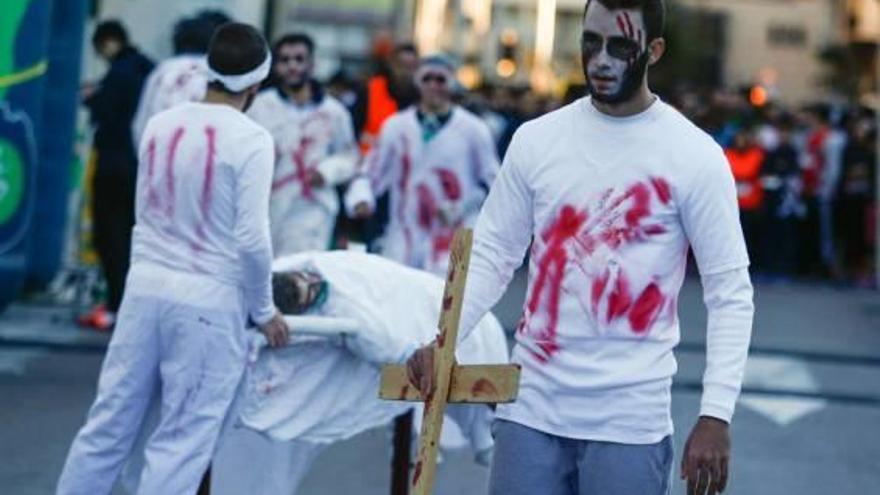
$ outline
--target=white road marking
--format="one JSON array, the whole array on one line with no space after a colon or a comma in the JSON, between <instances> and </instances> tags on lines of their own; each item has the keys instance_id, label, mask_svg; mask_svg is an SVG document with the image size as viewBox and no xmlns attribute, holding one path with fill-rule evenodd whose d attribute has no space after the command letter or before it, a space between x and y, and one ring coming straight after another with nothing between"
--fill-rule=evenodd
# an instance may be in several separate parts
<instances>
[{"instance_id":1,"label":"white road marking","mask_svg":"<svg viewBox=\"0 0 880 495\"><path fill-rule=\"evenodd\" d=\"M816 393L821 391L805 360L788 357L774 357L754 356L749 358L744 381L744 386L759 388L791 390L798 392ZM828 401L824 399L788 397L776 397L744 393L740 400L741 404L762 415L781 426L786 426L801 418L827 407Z\"/></svg>"}]
</instances>

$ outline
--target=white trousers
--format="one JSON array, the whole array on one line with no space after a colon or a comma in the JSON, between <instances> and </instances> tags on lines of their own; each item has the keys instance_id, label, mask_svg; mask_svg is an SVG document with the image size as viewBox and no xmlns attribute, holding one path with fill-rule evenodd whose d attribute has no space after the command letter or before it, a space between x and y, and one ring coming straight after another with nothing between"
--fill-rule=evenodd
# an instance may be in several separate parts
<instances>
[{"instance_id":1,"label":"white trousers","mask_svg":"<svg viewBox=\"0 0 880 495\"><path fill-rule=\"evenodd\" d=\"M58 484L57 495L105 495L110 493L139 431L154 390L161 389L161 407L159 424L146 443L144 468L140 478L138 494L194 494L212 457L223 422L243 373L246 357L242 311L238 307L204 308L169 301L157 297L133 294L128 291L122 304L117 325L106 355L99 380L97 397L89 412L87 421L74 439Z\"/></svg>"}]
</instances>

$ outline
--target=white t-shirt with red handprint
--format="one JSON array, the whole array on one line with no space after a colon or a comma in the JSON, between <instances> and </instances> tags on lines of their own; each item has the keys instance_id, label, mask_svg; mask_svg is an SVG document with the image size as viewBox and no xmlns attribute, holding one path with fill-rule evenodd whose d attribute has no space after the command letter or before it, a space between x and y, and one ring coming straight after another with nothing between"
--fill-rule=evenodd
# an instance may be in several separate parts
<instances>
[{"instance_id":1,"label":"white t-shirt with red handprint","mask_svg":"<svg viewBox=\"0 0 880 495\"><path fill-rule=\"evenodd\" d=\"M751 327L751 288L745 268L749 263L739 222L734 181L721 149L704 133L659 99L641 114L617 119L599 112L588 99L582 99L524 125L516 133L477 224L461 324L463 338L476 320L497 301L531 243L528 289L512 358L524 368L518 401L498 407L498 417L564 437L637 444L656 443L673 431L670 413L671 380L678 367L672 351L679 341L678 295L685 276L688 251L692 248L704 279L720 274L735 274L709 285L720 288L710 299L721 301L716 312L710 304L709 347L703 413L729 421L740 387Z\"/></svg>"}]
</instances>

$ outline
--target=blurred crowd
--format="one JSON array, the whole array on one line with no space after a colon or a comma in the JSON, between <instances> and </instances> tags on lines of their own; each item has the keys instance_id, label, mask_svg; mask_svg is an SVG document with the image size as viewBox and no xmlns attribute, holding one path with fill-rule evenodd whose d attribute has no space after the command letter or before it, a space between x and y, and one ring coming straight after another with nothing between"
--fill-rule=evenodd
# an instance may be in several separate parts
<instances>
[{"instance_id":1,"label":"blurred crowd","mask_svg":"<svg viewBox=\"0 0 880 495\"><path fill-rule=\"evenodd\" d=\"M520 124L583 96L583 85L570 87L561 98L535 93L528 86L484 84L468 90L457 81L454 60L434 57L427 65L413 44L380 39L373 48L369 65L343 66L324 82L314 77L315 42L304 33L287 33L275 40L273 68L251 116L272 132L276 142L294 141L292 150L277 149L276 181L286 166L292 182L302 181L302 188L289 193L288 209L299 203L304 209L283 213L303 225L312 221L316 245L338 248L355 241L376 250L391 219L389 192L375 189L377 181L392 182L392 177L369 177L376 199L346 206L345 194L358 176L369 176L370 154L377 155L385 121L414 107L424 146L450 121L451 107L478 118L490 134L495 155L475 182L478 205L511 138ZM660 95L715 138L725 152L735 176L742 222L756 277L778 282L797 277L822 278L860 286L873 285L876 217L876 117L866 108L819 104L791 109L768 101L753 102L748 92L689 90ZM94 240L109 287L109 312L111 316L121 299L134 220L134 186L138 141L149 117L180 102L201 100L207 87L205 56L213 29L230 19L218 11L205 11L177 22L172 37L175 55L155 65L130 43L124 26L116 21L100 22L92 38L94 49L110 66L100 83L84 85L83 98L96 129L93 145L97 162L93 178ZM451 210L433 200L427 202L432 215L441 220L433 232L435 246L448 241L446 230L473 222L462 213L450 222ZM333 141L316 153L316 136L307 135L314 115L339 110L345 115L334 117ZM86 316L83 323L100 327L108 321L100 311ZM316 190L323 190L324 211L309 213ZM446 181L437 195L451 201L460 193ZM404 155L401 181L406 181L410 157ZM425 207L424 197L397 203ZM459 158L464 164L475 159L469 151ZM417 211L421 229L435 221L424 220ZM288 225L278 225L281 232L291 232ZM261 123L258 108L266 109ZM291 150L293 162L284 162ZM351 127L340 134L338 126Z\"/></svg>"},{"instance_id":2,"label":"blurred crowd","mask_svg":"<svg viewBox=\"0 0 880 495\"><path fill-rule=\"evenodd\" d=\"M713 136L725 152L736 180L741 219L755 274L770 281L784 281L796 276L825 279L866 287L874 284L874 251L876 247L877 155L877 118L871 109L844 105L814 104L795 109L769 103L757 107L750 99L750 92L716 91L702 97L696 93L683 93L675 96L675 104L697 124Z\"/></svg>"}]
</instances>

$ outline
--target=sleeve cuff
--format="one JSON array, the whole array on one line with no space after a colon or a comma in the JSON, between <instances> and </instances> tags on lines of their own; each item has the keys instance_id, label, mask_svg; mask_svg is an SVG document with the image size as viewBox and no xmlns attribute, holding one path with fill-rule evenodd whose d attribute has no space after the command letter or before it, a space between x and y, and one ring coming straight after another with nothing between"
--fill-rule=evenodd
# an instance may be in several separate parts
<instances>
[{"instance_id":1,"label":"sleeve cuff","mask_svg":"<svg viewBox=\"0 0 880 495\"><path fill-rule=\"evenodd\" d=\"M375 210L375 201L369 181L366 177L359 177L352 181L346 192L344 200L346 212L349 217L353 217L355 212L355 207L362 202L366 202L371 210Z\"/></svg>"},{"instance_id":2,"label":"sleeve cuff","mask_svg":"<svg viewBox=\"0 0 880 495\"><path fill-rule=\"evenodd\" d=\"M727 387L708 385L704 384L704 388L700 410L700 416L706 416L715 418L730 423L732 419L735 407L735 404L739 394L739 390L733 390Z\"/></svg>"}]
</instances>

